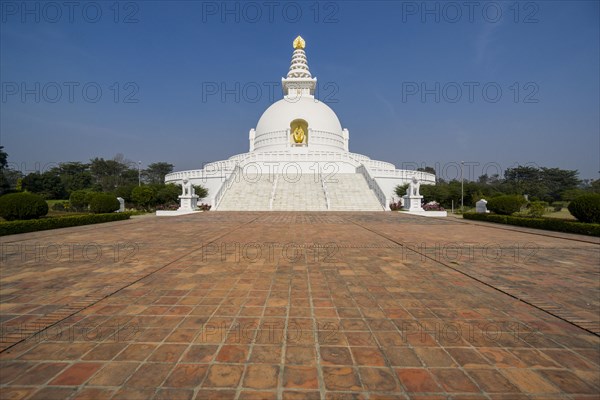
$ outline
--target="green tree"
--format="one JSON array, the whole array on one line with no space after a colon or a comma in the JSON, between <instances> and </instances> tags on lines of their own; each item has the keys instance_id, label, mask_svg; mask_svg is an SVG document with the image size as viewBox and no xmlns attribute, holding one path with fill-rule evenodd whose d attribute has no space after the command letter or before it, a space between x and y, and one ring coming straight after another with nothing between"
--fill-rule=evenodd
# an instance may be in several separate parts
<instances>
[{"instance_id":1,"label":"green tree","mask_svg":"<svg viewBox=\"0 0 600 400\"><path fill-rule=\"evenodd\" d=\"M90 166L91 165L79 162L67 162L63 163L60 163L58 167L54 167L49 171L59 176L65 190L69 193L78 190L89 189L92 185L92 176L90 172Z\"/></svg>"},{"instance_id":2,"label":"green tree","mask_svg":"<svg viewBox=\"0 0 600 400\"><path fill-rule=\"evenodd\" d=\"M137 168L130 168L130 166L134 166L135 164L125 159L121 154L117 154L112 160L106 160L102 158L95 158L90 161L90 172L94 183L100 187L102 191L110 192L123 185L130 184L138 184L138 172Z\"/></svg>"},{"instance_id":3,"label":"green tree","mask_svg":"<svg viewBox=\"0 0 600 400\"><path fill-rule=\"evenodd\" d=\"M58 175L51 171L47 171L43 173L36 172L29 174L22 179L22 186L23 190L42 195L46 199L67 199L67 193Z\"/></svg>"},{"instance_id":4,"label":"green tree","mask_svg":"<svg viewBox=\"0 0 600 400\"><path fill-rule=\"evenodd\" d=\"M177 203L178 197L181 193L180 186L174 184L170 184L164 185L156 185L155 193L154 205L165 205L170 204Z\"/></svg>"},{"instance_id":5,"label":"green tree","mask_svg":"<svg viewBox=\"0 0 600 400\"><path fill-rule=\"evenodd\" d=\"M169 163L164 162L150 163L144 171L144 175L148 182L152 184L163 184L165 176L173 171L174 165Z\"/></svg>"},{"instance_id":6,"label":"green tree","mask_svg":"<svg viewBox=\"0 0 600 400\"><path fill-rule=\"evenodd\" d=\"M151 187L147 186L136 186L132 191L131 196L133 203L142 208L147 210L152 205L154 201L155 191Z\"/></svg>"},{"instance_id":7,"label":"green tree","mask_svg":"<svg viewBox=\"0 0 600 400\"><path fill-rule=\"evenodd\" d=\"M195 193L199 198L199 199L203 199L207 197L208 195L208 189L204 187L201 185L194 185L194 189Z\"/></svg>"},{"instance_id":8,"label":"green tree","mask_svg":"<svg viewBox=\"0 0 600 400\"><path fill-rule=\"evenodd\" d=\"M417 171L419 171L434 174L432 175L436 175L436 172L434 168L429 166L427 166L423 168L417 168Z\"/></svg>"}]
</instances>

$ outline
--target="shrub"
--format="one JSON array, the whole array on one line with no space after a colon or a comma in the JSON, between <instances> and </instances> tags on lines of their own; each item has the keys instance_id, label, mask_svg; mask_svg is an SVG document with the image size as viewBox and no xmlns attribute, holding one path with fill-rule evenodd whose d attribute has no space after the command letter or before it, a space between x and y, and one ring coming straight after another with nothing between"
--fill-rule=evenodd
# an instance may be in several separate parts
<instances>
[{"instance_id":1,"label":"shrub","mask_svg":"<svg viewBox=\"0 0 600 400\"><path fill-rule=\"evenodd\" d=\"M428 211L444 211L444 209L439 203L435 201L431 201L423 205L423 210Z\"/></svg>"},{"instance_id":2,"label":"shrub","mask_svg":"<svg viewBox=\"0 0 600 400\"><path fill-rule=\"evenodd\" d=\"M88 191L85 195L84 201L86 205L86 208L90 204L94 196L101 193L101 192L92 191Z\"/></svg>"},{"instance_id":3,"label":"shrub","mask_svg":"<svg viewBox=\"0 0 600 400\"><path fill-rule=\"evenodd\" d=\"M151 187L147 186L138 186L133 189L131 195L132 201L138 206L147 209L153 202L155 198L155 191Z\"/></svg>"},{"instance_id":4,"label":"shrub","mask_svg":"<svg viewBox=\"0 0 600 400\"><path fill-rule=\"evenodd\" d=\"M160 205L165 205L176 204L178 201L178 197L181 193L180 187L173 184L169 184L160 186L154 196L154 200L155 204Z\"/></svg>"},{"instance_id":5,"label":"shrub","mask_svg":"<svg viewBox=\"0 0 600 400\"><path fill-rule=\"evenodd\" d=\"M205 204L203 203L199 206L198 207L203 211L209 211L211 209L211 205Z\"/></svg>"},{"instance_id":6,"label":"shrub","mask_svg":"<svg viewBox=\"0 0 600 400\"><path fill-rule=\"evenodd\" d=\"M82 190L72 191L69 198L69 202L72 208L78 211L82 211L86 209L89 205L89 201L91 200L91 196L89 196L89 191Z\"/></svg>"},{"instance_id":7,"label":"shrub","mask_svg":"<svg viewBox=\"0 0 600 400\"><path fill-rule=\"evenodd\" d=\"M114 212L120 208L120 204L116 197L112 195L100 193L96 193L92 198L90 202L90 211L96 214Z\"/></svg>"},{"instance_id":8,"label":"shrub","mask_svg":"<svg viewBox=\"0 0 600 400\"><path fill-rule=\"evenodd\" d=\"M57 202L53 204L51 208L55 211L73 211L73 210L68 201L64 201L60 202Z\"/></svg>"},{"instance_id":9,"label":"shrub","mask_svg":"<svg viewBox=\"0 0 600 400\"><path fill-rule=\"evenodd\" d=\"M592 224L554 218L539 218L521 217L489 214L469 213L465 213L462 218L473 220L485 221L531 228L585 235L600 237L600 224Z\"/></svg>"},{"instance_id":10,"label":"shrub","mask_svg":"<svg viewBox=\"0 0 600 400\"><path fill-rule=\"evenodd\" d=\"M203 199L207 197L208 195L208 189L204 187L201 185L194 185L194 191L197 196L201 199Z\"/></svg>"},{"instance_id":11,"label":"shrub","mask_svg":"<svg viewBox=\"0 0 600 400\"><path fill-rule=\"evenodd\" d=\"M41 196L31 193L26 192L22 193L11 193L0 197L0 216L8 221L36 219L47 214L48 212L48 206L45 200Z\"/></svg>"},{"instance_id":12,"label":"shrub","mask_svg":"<svg viewBox=\"0 0 600 400\"><path fill-rule=\"evenodd\" d=\"M543 216L546 210L546 208L548 204L545 202L537 201L533 201L535 202L531 202L528 206L528 215L532 217L539 218Z\"/></svg>"},{"instance_id":13,"label":"shrub","mask_svg":"<svg viewBox=\"0 0 600 400\"><path fill-rule=\"evenodd\" d=\"M571 214L579 221L587 223L600 223L600 194L586 194L578 197L569 204L568 209Z\"/></svg>"},{"instance_id":14,"label":"shrub","mask_svg":"<svg viewBox=\"0 0 600 400\"><path fill-rule=\"evenodd\" d=\"M394 211L402 209L402 206L401 201L399 201L395 203L395 202L390 203L390 210Z\"/></svg>"},{"instance_id":15,"label":"shrub","mask_svg":"<svg viewBox=\"0 0 600 400\"><path fill-rule=\"evenodd\" d=\"M497 214L504 215L510 215L514 213L519 211L526 201L522 196L518 195L505 195L492 198L488 201L487 208L493 212Z\"/></svg>"},{"instance_id":16,"label":"shrub","mask_svg":"<svg viewBox=\"0 0 600 400\"><path fill-rule=\"evenodd\" d=\"M38 231L91 224L130 219L130 213L112 213L110 214L94 214L71 216L66 216L50 218L44 218L36 220L22 221L0 222L0 236Z\"/></svg>"}]
</instances>

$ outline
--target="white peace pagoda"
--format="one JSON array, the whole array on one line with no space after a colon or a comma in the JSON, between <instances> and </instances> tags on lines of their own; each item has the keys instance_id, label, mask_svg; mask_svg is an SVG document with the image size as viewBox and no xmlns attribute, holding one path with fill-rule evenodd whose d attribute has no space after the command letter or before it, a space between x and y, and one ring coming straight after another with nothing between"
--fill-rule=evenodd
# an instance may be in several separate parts
<instances>
[{"instance_id":1,"label":"white peace pagoda","mask_svg":"<svg viewBox=\"0 0 600 400\"><path fill-rule=\"evenodd\" d=\"M165 178L166 183L201 185L208 189L210 196L202 201L211 205L211 210L302 211L378 211L389 210L390 203L397 198L394 192L395 186L409 183L414 177L422 184L435 184L435 175L418 171L396 169L392 163L374 160L366 156L349 151L349 130L343 128L335 112L328 106L314 97L317 78L312 76L308 66L304 41L299 35L293 42L294 50L289 71L286 78L282 78L283 98L273 104L262 114L255 128L249 131L249 152L235 155L226 160L209 163L202 169L170 173Z\"/></svg>"}]
</instances>

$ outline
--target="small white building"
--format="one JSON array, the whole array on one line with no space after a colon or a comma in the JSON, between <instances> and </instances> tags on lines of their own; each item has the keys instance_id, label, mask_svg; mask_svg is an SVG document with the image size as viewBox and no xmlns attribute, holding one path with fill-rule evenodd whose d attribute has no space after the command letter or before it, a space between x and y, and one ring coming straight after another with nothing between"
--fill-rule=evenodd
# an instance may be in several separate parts
<instances>
[{"instance_id":1,"label":"small white building","mask_svg":"<svg viewBox=\"0 0 600 400\"><path fill-rule=\"evenodd\" d=\"M417 171L396 169L393 164L383 161L373 160L366 156L349 151L349 131L342 126L335 112L328 106L314 97L317 79L311 75L306 58L304 41L299 35L293 42L294 49L290 68L286 78L282 78L283 98L270 106L259 119L256 128L249 130L249 152L232 156L228 159L207 164L203 169L175 172L165 176L166 183L180 184L186 178L194 185L202 185L209 190L209 200L212 210L284 210L379 211L388 210L394 196L394 187L410 182L414 176L421 184L435 184L435 175Z\"/></svg>"}]
</instances>

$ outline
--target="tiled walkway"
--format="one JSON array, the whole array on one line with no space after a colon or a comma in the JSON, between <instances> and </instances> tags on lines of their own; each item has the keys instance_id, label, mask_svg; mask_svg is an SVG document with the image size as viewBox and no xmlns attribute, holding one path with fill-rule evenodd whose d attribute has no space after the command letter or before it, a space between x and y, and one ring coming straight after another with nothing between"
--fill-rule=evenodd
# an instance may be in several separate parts
<instances>
[{"instance_id":1,"label":"tiled walkway","mask_svg":"<svg viewBox=\"0 0 600 400\"><path fill-rule=\"evenodd\" d=\"M128 221L11 236L1 238L0 314L1 318L0 399L191 399L228 398L249 399L344 398L489 399L598 399L600 391L600 266L600 247L598 239L573 235L545 236L453 219L430 219L393 213L209 213L173 218L145 217Z\"/></svg>"}]
</instances>

